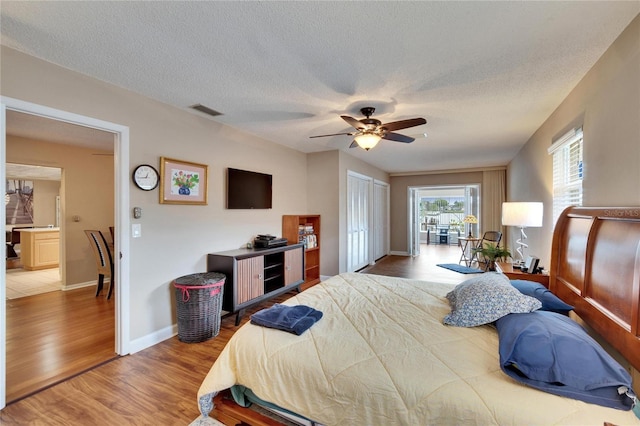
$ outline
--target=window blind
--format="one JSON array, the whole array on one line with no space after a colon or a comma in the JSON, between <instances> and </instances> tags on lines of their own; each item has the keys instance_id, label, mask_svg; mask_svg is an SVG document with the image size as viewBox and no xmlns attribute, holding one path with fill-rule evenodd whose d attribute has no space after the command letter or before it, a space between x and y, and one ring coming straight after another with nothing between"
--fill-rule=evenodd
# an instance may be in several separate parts
<instances>
[{"instance_id":1,"label":"window blind","mask_svg":"<svg viewBox=\"0 0 640 426\"><path fill-rule=\"evenodd\" d=\"M578 128L572 130L554 142L548 150L549 154L553 155L553 223L555 224L559 216L566 207L571 206L581 206L583 190L582 186L583 176L583 133L582 128Z\"/></svg>"}]
</instances>

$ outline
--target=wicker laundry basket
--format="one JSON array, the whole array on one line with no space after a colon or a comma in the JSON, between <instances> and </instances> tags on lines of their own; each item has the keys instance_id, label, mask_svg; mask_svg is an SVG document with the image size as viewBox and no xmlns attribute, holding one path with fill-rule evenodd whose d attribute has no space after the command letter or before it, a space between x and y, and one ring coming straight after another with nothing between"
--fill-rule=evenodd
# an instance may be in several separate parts
<instances>
[{"instance_id":1,"label":"wicker laundry basket","mask_svg":"<svg viewBox=\"0 0 640 426\"><path fill-rule=\"evenodd\" d=\"M223 289L226 277L223 273L212 272L185 275L174 280L177 313L178 335L180 341L190 343L202 342L218 335L220 328L220 322L223 294Z\"/></svg>"}]
</instances>

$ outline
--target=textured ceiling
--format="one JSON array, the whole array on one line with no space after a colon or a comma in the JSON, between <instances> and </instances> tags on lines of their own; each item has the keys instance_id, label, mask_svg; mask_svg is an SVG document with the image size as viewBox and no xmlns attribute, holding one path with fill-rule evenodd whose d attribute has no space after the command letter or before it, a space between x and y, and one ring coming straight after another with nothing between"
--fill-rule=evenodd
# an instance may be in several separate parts
<instances>
[{"instance_id":1,"label":"textured ceiling","mask_svg":"<svg viewBox=\"0 0 640 426\"><path fill-rule=\"evenodd\" d=\"M640 1L431 2L16 2L3 0L1 7L1 41L4 45L186 110L193 104L203 104L224 114L213 119L263 138L305 152L341 149L391 173L505 165L588 71L640 10ZM309 139L312 135L343 132L352 129L338 115L345 114L361 119L359 109L365 105L377 108L373 117L385 122L417 117L425 117L428 124L398 132L418 138L411 144L383 141L370 152L350 148L350 136Z\"/></svg>"}]
</instances>

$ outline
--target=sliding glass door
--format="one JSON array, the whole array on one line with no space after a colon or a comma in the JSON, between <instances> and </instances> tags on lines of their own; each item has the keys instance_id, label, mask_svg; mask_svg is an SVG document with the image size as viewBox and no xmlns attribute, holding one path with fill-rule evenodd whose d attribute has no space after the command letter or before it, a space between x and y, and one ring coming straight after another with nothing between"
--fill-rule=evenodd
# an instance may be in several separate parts
<instances>
[{"instance_id":1,"label":"sliding glass door","mask_svg":"<svg viewBox=\"0 0 640 426\"><path fill-rule=\"evenodd\" d=\"M408 197L409 246L408 251L410 256L416 256L420 254L420 244L457 244L459 237L468 235L470 231L476 236L481 223L470 224L463 221L469 215L475 216L480 223L480 184L474 184L470 185L430 186L410 187Z\"/></svg>"}]
</instances>

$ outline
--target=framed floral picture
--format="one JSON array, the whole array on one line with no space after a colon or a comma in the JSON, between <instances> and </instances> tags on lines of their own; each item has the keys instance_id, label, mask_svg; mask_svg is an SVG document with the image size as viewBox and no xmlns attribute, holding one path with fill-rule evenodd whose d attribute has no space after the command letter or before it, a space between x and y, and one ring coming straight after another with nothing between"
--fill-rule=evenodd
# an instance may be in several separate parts
<instances>
[{"instance_id":1,"label":"framed floral picture","mask_svg":"<svg viewBox=\"0 0 640 426\"><path fill-rule=\"evenodd\" d=\"M160 177L161 181L160 204L183 204L206 205L207 199L208 165L161 157L160 162Z\"/></svg>"}]
</instances>

